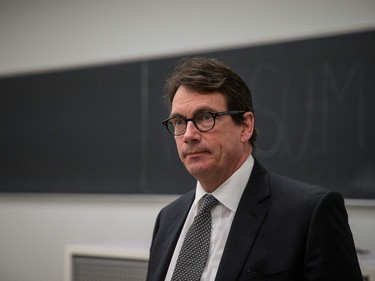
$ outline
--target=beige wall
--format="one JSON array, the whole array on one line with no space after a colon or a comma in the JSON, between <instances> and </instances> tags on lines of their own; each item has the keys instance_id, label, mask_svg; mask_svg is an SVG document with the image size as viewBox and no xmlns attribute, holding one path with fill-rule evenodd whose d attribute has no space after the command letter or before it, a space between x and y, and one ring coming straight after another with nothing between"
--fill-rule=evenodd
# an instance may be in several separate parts
<instances>
[{"instance_id":1,"label":"beige wall","mask_svg":"<svg viewBox=\"0 0 375 281\"><path fill-rule=\"evenodd\" d=\"M0 1L0 77L24 73L132 60L210 49L248 45L366 29L375 27L375 1L324 0L306 1L253 0L233 1L177 1L167 0L153 1L87 0L65 1L35 0L24 1ZM158 211L176 196L147 196L63 195L1 194L0 202L0 281L64 281L64 250L66 244L116 244L148 247L152 233L153 223ZM357 247L371 249L375 254L375 208L371 201L347 200L349 217Z\"/></svg>"},{"instance_id":2,"label":"beige wall","mask_svg":"<svg viewBox=\"0 0 375 281\"><path fill-rule=\"evenodd\" d=\"M39 0L0 1L0 75L22 72L100 63L115 62L153 56L168 55L196 50L215 49L226 47L246 45L309 36L356 30L375 26L375 2L371 0L318 0L312 1L290 0L240 0L230 1L226 0L206 1L195 0L187 1L160 0L156 1L144 0L135 1L127 0L69 0L61 1Z\"/></svg>"}]
</instances>

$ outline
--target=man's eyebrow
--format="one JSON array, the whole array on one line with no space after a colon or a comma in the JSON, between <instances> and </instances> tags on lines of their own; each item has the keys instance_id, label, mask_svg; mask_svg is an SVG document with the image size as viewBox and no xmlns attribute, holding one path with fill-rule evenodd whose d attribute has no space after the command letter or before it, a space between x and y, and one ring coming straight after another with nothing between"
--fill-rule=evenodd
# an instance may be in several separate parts
<instances>
[{"instance_id":1,"label":"man's eyebrow","mask_svg":"<svg viewBox=\"0 0 375 281\"><path fill-rule=\"evenodd\" d=\"M209 106L201 106L203 107L199 107L193 111L193 115L188 117L190 118L200 113L205 112L214 112L218 111ZM179 112L172 112L170 115L170 117L178 117L189 118L183 114L177 113Z\"/></svg>"},{"instance_id":2,"label":"man's eyebrow","mask_svg":"<svg viewBox=\"0 0 375 281\"><path fill-rule=\"evenodd\" d=\"M212 108L213 107L206 106L198 108L195 110L194 111L194 115L202 112L214 112L217 111Z\"/></svg>"}]
</instances>

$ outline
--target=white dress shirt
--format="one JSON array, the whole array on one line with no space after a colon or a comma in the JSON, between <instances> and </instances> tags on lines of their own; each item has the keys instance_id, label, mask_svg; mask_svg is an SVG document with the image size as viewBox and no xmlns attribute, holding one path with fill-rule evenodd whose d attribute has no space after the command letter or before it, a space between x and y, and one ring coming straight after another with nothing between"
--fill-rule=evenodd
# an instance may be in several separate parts
<instances>
[{"instance_id":1,"label":"white dress shirt","mask_svg":"<svg viewBox=\"0 0 375 281\"><path fill-rule=\"evenodd\" d=\"M201 277L201 281L214 281L220 262L235 213L243 192L246 186L253 168L254 160L252 156L250 155L240 168L225 182L212 193L220 203L212 209L212 226L210 246L207 262L204 269ZM177 243L166 275L165 281L170 281L174 270L181 247L187 232L202 204L202 197L206 194L199 181L197 182L195 199L189 212Z\"/></svg>"}]
</instances>

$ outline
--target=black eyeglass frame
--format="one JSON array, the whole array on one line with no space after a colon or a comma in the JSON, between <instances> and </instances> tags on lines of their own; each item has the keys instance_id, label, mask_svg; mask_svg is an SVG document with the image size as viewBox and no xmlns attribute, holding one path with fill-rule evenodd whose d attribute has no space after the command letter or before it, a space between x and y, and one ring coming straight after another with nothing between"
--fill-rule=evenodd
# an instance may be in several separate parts
<instances>
[{"instance_id":1,"label":"black eyeglass frame","mask_svg":"<svg viewBox=\"0 0 375 281\"><path fill-rule=\"evenodd\" d=\"M179 136L183 135L186 131L187 127L187 122L192 121L197 130L201 132L207 132L211 130L215 127L216 121L216 117L221 116L230 115L234 116L233 115L243 114L247 111L233 110L232 111L218 112L211 112L207 111L201 112L197 114L191 118L186 118L175 116L162 121L162 123L166 128L171 135L175 136ZM202 114L207 114L205 113L211 114L213 118L213 124L211 128L206 130L201 130L197 125L195 120L197 116L201 115ZM181 133L176 134L170 130L168 125L170 120L174 119L175 118L179 118L185 122L185 130Z\"/></svg>"}]
</instances>

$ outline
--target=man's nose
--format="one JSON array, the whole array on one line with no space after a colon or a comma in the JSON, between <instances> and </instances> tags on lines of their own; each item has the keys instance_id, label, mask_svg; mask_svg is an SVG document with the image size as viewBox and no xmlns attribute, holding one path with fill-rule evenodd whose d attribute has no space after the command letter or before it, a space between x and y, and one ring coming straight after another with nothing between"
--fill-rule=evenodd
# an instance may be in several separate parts
<instances>
[{"instance_id":1,"label":"man's nose","mask_svg":"<svg viewBox=\"0 0 375 281\"><path fill-rule=\"evenodd\" d=\"M200 132L192 121L193 120L189 120L186 125L186 130L183 136L185 141L190 142L188 141L198 140L200 136Z\"/></svg>"}]
</instances>

